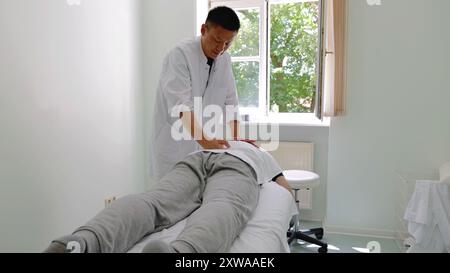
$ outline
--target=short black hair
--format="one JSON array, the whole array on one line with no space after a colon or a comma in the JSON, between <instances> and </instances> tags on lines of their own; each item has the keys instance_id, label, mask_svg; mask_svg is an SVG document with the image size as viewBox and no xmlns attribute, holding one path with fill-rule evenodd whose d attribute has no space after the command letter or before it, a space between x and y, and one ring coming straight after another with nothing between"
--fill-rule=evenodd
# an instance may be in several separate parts
<instances>
[{"instance_id":1,"label":"short black hair","mask_svg":"<svg viewBox=\"0 0 450 273\"><path fill-rule=\"evenodd\" d=\"M240 26L240 21L238 16L233 9L230 8L225 6L219 6L209 11L208 16L206 20L206 24L209 24L207 23L218 25L229 31L239 31L241 24Z\"/></svg>"}]
</instances>

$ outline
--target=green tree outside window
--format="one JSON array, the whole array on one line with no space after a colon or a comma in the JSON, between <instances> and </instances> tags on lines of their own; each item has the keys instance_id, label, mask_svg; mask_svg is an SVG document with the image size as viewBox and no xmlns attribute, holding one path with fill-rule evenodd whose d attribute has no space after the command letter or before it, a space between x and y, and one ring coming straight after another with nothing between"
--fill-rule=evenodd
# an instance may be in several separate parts
<instances>
[{"instance_id":1,"label":"green tree outside window","mask_svg":"<svg viewBox=\"0 0 450 273\"><path fill-rule=\"evenodd\" d=\"M313 113L315 106L315 94L317 82L316 59L317 61L319 26L319 1L305 2L282 4L270 4L270 44L269 61L270 91L270 108L276 105L280 113ZM258 9L237 10L242 22L242 27L238 37L229 53L234 57L259 56L260 47L259 40L259 27L260 13ZM259 62L251 61L240 61L233 64L241 107L258 106L259 86Z\"/></svg>"}]
</instances>

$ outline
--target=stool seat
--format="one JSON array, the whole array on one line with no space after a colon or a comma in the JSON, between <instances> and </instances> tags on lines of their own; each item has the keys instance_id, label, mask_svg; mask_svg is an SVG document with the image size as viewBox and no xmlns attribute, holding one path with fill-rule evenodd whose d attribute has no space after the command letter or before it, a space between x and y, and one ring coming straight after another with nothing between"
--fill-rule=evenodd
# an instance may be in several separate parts
<instances>
[{"instance_id":1,"label":"stool seat","mask_svg":"<svg viewBox=\"0 0 450 273\"><path fill-rule=\"evenodd\" d=\"M298 189L313 188L319 185L320 183L320 176L317 174L313 172L301 170L287 170L282 172L286 180L293 189Z\"/></svg>"}]
</instances>

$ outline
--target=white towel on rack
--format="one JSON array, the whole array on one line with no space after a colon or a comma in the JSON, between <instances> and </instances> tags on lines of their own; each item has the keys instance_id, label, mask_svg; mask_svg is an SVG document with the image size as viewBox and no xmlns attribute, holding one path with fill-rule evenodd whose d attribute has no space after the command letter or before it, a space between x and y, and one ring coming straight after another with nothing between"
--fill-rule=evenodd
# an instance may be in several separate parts
<instances>
[{"instance_id":1,"label":"white towel on rack","mask_svg":"<svg viewBox=\"0 0 450 273\"><path fill-rule=\"evenodd\" d=\"M446 184L436 184L432 186L433 206L433 214L435 218L440 232L442 236L443 242L447 251L450 252L450 203L449 186Z\"/></svg>"},{"instance_id":2,"label":"white towel on rack","mask_svg":"<svg viewBox=\"0 0 450 273\"><path fill-rule=\"evenodd\" d=\"M404 219L410 222L417 223L415 224L431 225L430 205L430 195L431 181L417 181L415 186L415 190L407 206Z\"/></svg>"},{"instance_id":3,"label":"white towel on rack","mask_svg":"<svg viewBox=\"0 0 450 273\"><path fill-rule=\"evenodd\" d=\"M450 201L449 188L447 184L437 183L437 181L417 181L415 190L407 207L404 218L408 223L408 231L414 238L416 243L409 252L450 252Z\"/></svg>"}]
</instances>

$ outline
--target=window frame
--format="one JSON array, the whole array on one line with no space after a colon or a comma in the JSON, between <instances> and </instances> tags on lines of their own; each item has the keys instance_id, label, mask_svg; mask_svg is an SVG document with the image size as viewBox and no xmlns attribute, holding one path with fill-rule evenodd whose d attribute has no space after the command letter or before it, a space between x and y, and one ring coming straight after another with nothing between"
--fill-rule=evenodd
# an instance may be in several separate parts
<instances>
[{"instance_id":1,"label":"window frame","mask_svg":"<svg viewBox=\"0 0 450 273\"><path fill-rule=\"evenodd\" d=\"M258 108L246 107L240 107L241 113L245 114L257 110L263 120L280 120L287 119L292 120L292 116L315 116L319 122L323 121L322 112L323 67L323 54L324 47L323 43L324 27L324 0L209 0L209 7L212 8L219 6L226 6L237 10L244 9L259 8L260 12L260 20L259 24L260 36L259 59L260 64ZM270 81L269 72L270 68L268 64L270 49L270 9L270 5L277 4L309 2L319 2L319 26L318 49L316 62L317 78L317 85L315 93L316 98L315 113L274 113L270 111ZM232 62L245 61L258 61L253 57L231 57Z\"/></svg>"}]
</instances>

